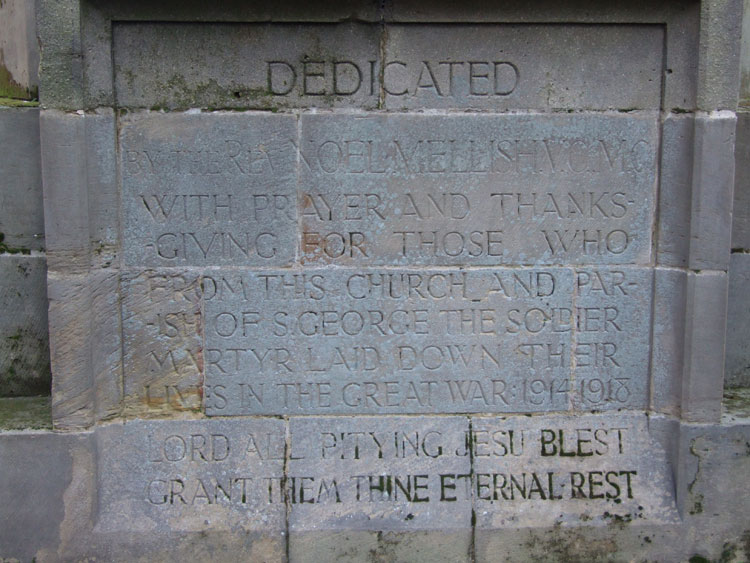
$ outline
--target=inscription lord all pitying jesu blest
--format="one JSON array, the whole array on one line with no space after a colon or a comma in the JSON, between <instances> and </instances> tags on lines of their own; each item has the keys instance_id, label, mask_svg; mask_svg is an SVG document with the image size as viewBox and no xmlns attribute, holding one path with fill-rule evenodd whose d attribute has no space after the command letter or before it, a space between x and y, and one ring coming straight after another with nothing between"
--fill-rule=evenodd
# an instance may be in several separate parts
<instances>
[{"instance_id":1,"label":"inscription lord all pitying jesu blest","mask_svg":"<svg viewBox=\"0 0 750 563\"><path fill-rule=\"evenodd\" d=\"M383 529L467 528L474 517L479 527L498 527L587 520L601 521L643 518L667 519L676 517L669 493L671 482L662 450L650 437L645 416L629 414L615 419L602 415L515 417L448 416L345 418L315 417L311 418L185 421L112 426L97 436L101 448L119 447L134 461L132 470L122 474L113 466L101 482L102 500L98 525L104 529L120 526L137 530L141 523L168 517L174 529L191 529L210 517L213 526L231 527L240 522L249 530L272 527L300 529L344 528ZM136 509L142 518L122 521L120 506Z\"/></svg>"}]
</instances>

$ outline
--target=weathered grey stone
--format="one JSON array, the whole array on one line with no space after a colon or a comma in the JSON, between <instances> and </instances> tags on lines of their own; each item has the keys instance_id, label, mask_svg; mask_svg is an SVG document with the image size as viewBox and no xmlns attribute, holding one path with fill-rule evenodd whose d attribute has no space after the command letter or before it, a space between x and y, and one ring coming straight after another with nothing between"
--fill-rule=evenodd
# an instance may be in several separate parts
<instances>
[{"instance_id":1,"label":"weathered grey stone","mask_svg":"<svg viewBox=\"0 0 750 563\"><path fill-rule=\"evenodd\" d=\"M750 340L748 336L750 332L750 294L747 290L750 286L750 254L734 253L731 257L728 278L729 287L728 292L728 306L725 372L724 387L750 387Z\"/></svg>"},{"instance_id":2,"label":"weathered grey stone","mask_svg":"<svg viewBox=\"0 0 750 563\"><path fill-rule=\"evenodd\" d=\"M576 270L549 268L446 271L339 270L311 269L299 274L280 271L246 272L209 271L202 280L205 304L205 408L208 415L500 412L538 412L569 409L592 410L645 407L648 398L649 318L652 290L652 272L634 268L583 268Z\"/></svg>"},{"instance_id":3,"label":"weathered grey stone","mask_svg":"<svg viewBox=\"0 0 750 563\"><path fill-rule=\"evenodd\" d=\"M165 115L148 113L129 116L122 120L120 147L121 158L124 262L129 265L146 266L224 265L281 266L291 263L295 257L296 223L295 150L296 124L293 116L258 114Z\"/></svg>"},{"instance_id":4,"label":"weathered grey stone","mask_svg":"<svg viewBox=\"0 0 750 563\"><path fill-rule=\"evenodd\" d=\"M658 237L657 260L660 265L678 267L686 267L688 263L690 243L690 224L689 220L691 208L692 180L692 167L686 163L692 162L694 143L694 115L669 114L662 123L662 131L660 169L660 183L658 207Z\"/></svg>"},{"instance_id":5,"label":"weathered grey stone","mask_svg":"<svg viewBox=\"0 0 750 563\"><path fill-rule=\"evenodd\" d=\"M582 521L594 524L643 519L652 523L677 523L679 519L673 494L674 487L664 451L649 435L648 420L645 415L550 415L543 417L488 418L472 416L472 425L474 509L477 516L477 535L499 528L579 525Z\"/></svg>"},{"instance_id":6,"label":"weathered grey stone","mask_svg":"<svg viewBox=\"0 0 750 563\"><path fill-rule=\"evenodd\" d=\"M116 101L118 106L184 108L199 107L281 108L288 107L377 107L380 94L378 83L380 26L357 23L286 25L260 24L200 24L118 23L113 26L113 42ZM202 47L195 50L196 41Z\"/></svg>"},{"instance_id":7,"label":"weathered grey stone","mask_svg":"<svg viewBox=\"0 0 750 563\"><path fill-rule=\"evenodd\" d=\"M233 531L238 529L254 535L279 536L286 528L286 507L282 498L268 503L268 484L284 476L285 441L285 424L282 420L266 419L250 421L178 421L136 422L109 425L97 431L98 472L97 487L99 497L96 530L103 533L126 531L155 533L172 532L199 532L209 527L213 530Z\"/></svg>"},{"instance_id":8,"label":"weathered grey stone","mask_svg":"<svg viewBox=\"0 0 750 563\"><path fill-rule=\"evenodd\" d=\"M681 418L693 422L706 422L717 421L721 414L721 400L723 392L724 354L727 322L727 276L725 272L710 272L694 273L690 272L687 276L686 297L685 350L682 384Z\"/></svg>"},{"instance_id":9,"label":"weathered grey stone","mask_svg":"<svg viewBox=\"0 0 750 563\"><path fill-rule=\"evenodd\" d=\"M527 24L495 25L485 23L480 25L437 24L433 25L386 25L384 82L385 108L396 110L430 108L533 109L653 109L659 107L662 63L663 30L654 26L577 26L573 32L569 24L536 26ZM625 59L621 55L624 50L630 54ZM618 73L610 72L617 65Z\"/></svg>"},{"instance_id":10,"label":"weathered grey stone","mask_svg":"<svg viewBox=\"0 0 750 563\"><path fill-rule=\"evenodd\" d=\"M85 428L96 420L110 417L120 412L122 391L122 351L119 306L116 273L106 270L88 274L65 274L52 271L48 272L49 319L51 367L53 375L52 388L52 414L55 427L61 429Z\"/></svg>"},{"instance_id":11,"label":"weathered grey stone","mask_svg":"<svg viewBox=\"0 0 750 563\"><path fill-rule=\"evenodd\" d=\"M679 416L682 396L682 383L685 341L685 319L687 303L687 275L684 270L657 268L654 275L654 292L652 338L651 385L651 407L654 411Z\"/></svg>"},{"instance_id":12,"label":"weathered grey stone","mask_svg":"<svg viewBox=\"0 0 750 563\"><path fill-rule=\"evenodd\" d=\"M733 110L737 108L740 73L740 44L739 39L742 22L743 0L702 0L701 5L700 46L699 52L697 104L698 108L705 111L722 110Z\"/></svg>"},{"instance_id":13,"label":"weathered grey stone","mask_svg":"<svg viewBox=\"0 0 750 563\"><path fill-rule=\"evenodd\" d=\"M0 396L37 395L47 395L50 391L49 343L47 330L47 303L46 264L43 256L26 256L1 254L0 259L0 350Z\"/></svg>"},{"instance_id":14,"label":"weathered grey stone","mask_svg":"<svg viewBox=\"0 0 750 563\"><path fill-rule=\"evenodd\" d=\"M750 113L740 112L737 116L735 153L735 169L734 200L732 218L732 249L741 250L750 250L750 167L748 163L750 159ZM750 15L748 21L750 26Z\"/></svg>"},{"instance_id":15,"label":"weathered grey stone","mask_svg":"<svg viewBox=\"0 0 750 563\"><path fill-rule=\"evenodd\" d=\"M89 270L89 212L88 187L86 170L85 115L66 113L53 110L42 110L40 121L42 152L42 175L44 183L44 212L47 255L50 269L79 274Z\"/></svg>"},{"instance_id":16,"label":"weathered grey stone","mask_svg":"<svg viewBox=\"0 0 750 563\"><path fill-rule=\"evenodd\" d=\"M632 4L605 4L583 0L562 3L551 0L543 0L530 4L521 0L514 0L489 5L481 0L466 0L458 4L449 0L437 0L426 4L418 0L400 0L386 7L384 14L386 22L431 23L478 23L483 24L495 22L529 23L533 24L541 22L572 24L655 24L666 27L666 43L663 80L664 96L663 107L667 109L675 108L686 109L695 107L696 71L698 56L698 43L695 38L699 30L700 7L698 3L688 4L681 2L639 2L636 7ZM622 64L622 58L618 58L617 66Z\"/></svg>"},{"instance_id":17,"label":"weathered grey stone","mask_svg":"<svg viewBox=\"0 0 750 563\"><path fill-rule=\"evenodd\" d=\"M40 80L39 89L40 102L43 107L62 109L78 109L83 107L83 71L82 64L83 56L80 33L81 21L81 7L79 0L41 0L37 3L37 31L39 39L40 57L39 76Z\"/></svg>"},{"instance_id":18,"label":"weathered grey stone","mask_svg":"<svg viewBox=\"0 0 750 563\"><path fill-rule=\"evenodd\" d=\"M66 509L73 513L69 498L64 498L65 491L71 484L74 460L77 450L89 447L89 435L72 434L64 435L49 433L18 433L0 433L0 504L2 512L13 507L12 513L3 514L3 524L0 528L0 558L29 561L45 552L53 555L61 543ZM88 498L81 497L74 500L75 505L82 506L91 501L89 489Z\"/></svg>"},{"instance_id":19,"label":"weathered grey stone","mask_svg":"<svg viewBox=\"0 0 750 563\"><path fill-rule=\"evenodd\" d=\"M300 167L301 254L303 263L354 265L466 264L471 265L524 264L649 263L651 252L650 224L653 218L656 176L656 115L646 113L566 116L516 115L305 115L301 116Z\"/></svg>"},{"instance_id":20,"label":"weathered grey stone","mask_svg":"<svg viewBox=\"0 0 750 563\"><path fill-rule=\"evenodd\" d=\"M695 127L692 180L692 194L689 268L697 270L710 269L724 270L728 268L732 226L731 225L734 177L734 145L736 118L734 112L716 112L711 114L698 114L695 119Z\"/></svg>"},{"instance_id":21,"label":"weathered grey stone","mask_svg":"<svg viewBox=\"0 0 750 563\"><path fill-rule=\"evenodd\" d=\"M471 457L467 447L469 425L467 417L401 417L331 418L291 418L289 464L286 481L275 484L268 491L275 499L285 491L289 512L290 556L293 561L319 561L338 556L353 560L364 560L368 551L379 552L384 544L398 545L400 537L411 536L401 550L401 558L428 562L431 555L441 560L468 561L472 537L471 489L468 485L471 475ZM339 542L343 531L352 533L357 542ZM382 535L393 534L390 540Z\"/></svg>"},{"instance_id":22,"label":"weathered grey stone","mask_svg":"<svg viewBox=\"0 0 750 563\"><path fill-rule=\"evenodd\" d=\"M137 273L124 273L121 279L123 348L123 389L125 413L127 417L201 410L203 361L202 346L202 318L199 279L195 273L171 270Z\"/></svg>"},{"instance_id":23,"label":"weathered grey stone","mask_svg":"<svg viewBox=\"0 0 750 563\"><path fill-rule=\"evenodd\" d=\"M42 199L42 183L40 157L39 124L39 110L35 108L0 108L0 144L3 148L0 158L0 168L3 172L3 188L0 193L0 247L14 252L24 252L44 249L44 221Z\"/></svg>"}]
</instances>

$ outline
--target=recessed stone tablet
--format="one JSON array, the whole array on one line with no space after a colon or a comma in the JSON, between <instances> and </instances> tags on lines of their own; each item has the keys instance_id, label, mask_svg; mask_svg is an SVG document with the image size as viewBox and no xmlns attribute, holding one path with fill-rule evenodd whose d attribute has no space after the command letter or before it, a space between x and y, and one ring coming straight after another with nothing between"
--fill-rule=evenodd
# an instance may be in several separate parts
<instances>
[{"instance_id":1,"label":"recessed stone tablet","mask_svg":"<svg viewBox=\"0 0 750 563\"><path fill-rule=\"evenodd\" d=\"M265 114L165 114L146 113L123 117L120 138L120 171L122 182L123 232L124 261L129 265L150 266L195 266L218 265L281 266L293 261L296 221L295 164L296 123L294 117Z\"/></svg>"},{"instance_id":2,"label":"recessed stone tablet","mask_svg":"<svg viewBox=\"0 0 750 563\"><path fill-rule=\"evenodd\" d=\"M350 265L383 264L395 265L602 264L649 263L656 182L657 115L648 113L619 114L543 115L426 115L303 115L300 148L300 251L303 263Z\"/></svg>"}]
</instances>

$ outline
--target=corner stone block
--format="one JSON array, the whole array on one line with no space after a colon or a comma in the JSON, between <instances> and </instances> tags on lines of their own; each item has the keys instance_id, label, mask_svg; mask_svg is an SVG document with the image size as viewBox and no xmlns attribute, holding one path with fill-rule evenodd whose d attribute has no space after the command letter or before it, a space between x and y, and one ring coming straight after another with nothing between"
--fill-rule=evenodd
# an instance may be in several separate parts
<instances>
[{"instance_id":1,"label":"corner stone block","mask_svg":"<svg viewBox=\"0 0 750 563\"><path fill-rule=\"evenodd\" d=\"M685 339L684 335L687 282L687 273L681 270L657 268L655 271L654 290L652 349L651 376L651 407L654 411L679 416L680 411L681 393Z\"/></svg>"},{"instance_id":2,"label":"corner stone block","mask_svg":"<svg viewBox=\"0 0 750 563\"><path fill-rule=\"evenodd\" d=\"M94 415L94 401L93 378L91 362L92 330L90 311L90 296L87 275L68 275L48 272L48 283L50 346L52 377L52 416L55 429L73 429L86 427L93 423Z\"/></svg>"},{"instance_id":3,"label":"corner stone block","mask_svg":"<svg viewBox=\"0 0 750 563\"><path fill-rule=\"evenodd\" d=\"M718 422L721 414L721 404L723 393L723 378L727 313L727 295L728 291L727 276L725 272L691 273L687 275L684 367L682 381L682 419L691 422Z\"/></svg>"},{"instance_id":4,"label":"corner stone block","mask_svg":"<svg viewBox=\"0 0 750 563\"><path fill-rule=\"evenodd\" d=\"M696 270L727 270L731 243L731 229L734 175L734 149L736 117L733 112L724 111L697 115L695 119L695 139L692 192L690 250L689 268Z\"/></svg>"},{"instance_id":5,"label":"corner stone block","mask_svg":"<svg viewBox=\"0 0 750 563\"><path fill-rule=\"evenodd\" d=\"M51 110L42 110L40 123L42 154L42 172L44 184L44 210L48 263L50 270L80 273L87 271L89 264L89 208L86 163L87 159L85 139L85 116L77 114L72 114Z\"/></svg>"},{"instance_id":6,"label":"corner stone block","mask_svg":"<svg viewBox=\"0 0 750 563\"><path fill-rule=\"evenodd\" d=\"M690 217L692 170L691 164L693 154L695 118L691 115L670 114L664 120L662 126L662 147L658 209L659 218L658 225L658 234L657 263L665 266L686 267L688 262L690 239Z\"/></svg>"},{"instance_id":7,"label":"corner stone block","mask_svg":"<svg viewBox=\"0 0 750 563\"><path fill-rule=\"evenodd\" d=\"M424 561L437 560L468 561L471 541L471 461L467 443L469 427L467 417L424 417L294 418L290 421L289 466L285 482L272 483L268 490L270 501L285 495L289 506L290 555L293 561L322 561L345 555L350 560L365 559L369 553L402 554L394 560L412 560L416 553L424 554Z\"/></svg>"},{"instance_id":8,"label":"corner stone block","mask_svg":"<svg viewBox=\"0 0 750 563\"><path fill-rule=\"evenodd\" d=\"M162 270L124 273L121 280L124 375L124 412L126 416L147 416L161 413L198 412L202 409L203 379L202 322L200 280L195 271Z\"/></svg>"}]
</instances>

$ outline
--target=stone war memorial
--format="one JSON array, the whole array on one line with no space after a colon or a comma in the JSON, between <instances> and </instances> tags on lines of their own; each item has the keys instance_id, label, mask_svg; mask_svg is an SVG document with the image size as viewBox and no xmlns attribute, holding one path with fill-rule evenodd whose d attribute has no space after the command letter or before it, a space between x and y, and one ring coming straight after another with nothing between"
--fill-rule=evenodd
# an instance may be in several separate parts
<instances>
[{"instance_id":1,"label":"stone war memorial","mask_svg":"<svg viewBox=\"0 0 750 563\"><path fill-rule=\"evenodd\" d=\"M203 561L304 562L743 561L750 556L750 422L722 408L743 6L738 0L591 2L421 2L410 0L319 2L127 2L120 0L40 0L36 16L40 51L39 120L52 384L52 430L0 433L0 559L24 561Z\"/></svg>"}]
</instances>

